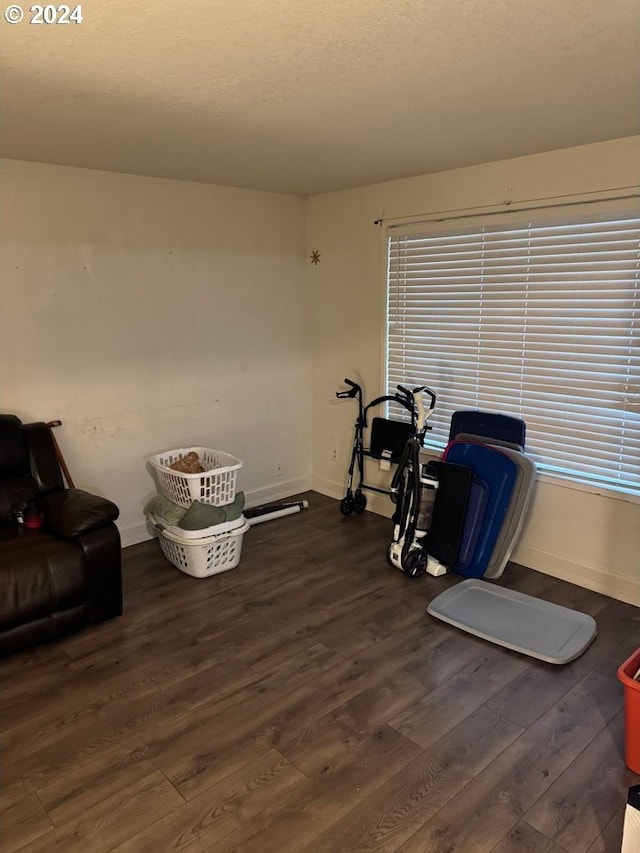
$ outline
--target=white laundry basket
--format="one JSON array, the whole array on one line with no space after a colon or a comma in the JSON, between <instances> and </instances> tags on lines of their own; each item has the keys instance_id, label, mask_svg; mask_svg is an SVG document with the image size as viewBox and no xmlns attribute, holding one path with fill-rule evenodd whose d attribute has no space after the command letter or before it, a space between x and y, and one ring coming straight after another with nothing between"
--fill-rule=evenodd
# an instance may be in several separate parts
<instances>
[{"instance_id":1,"label":"white laundry basket","mask_svg":"<svg viewBox=\"0 0 640 853\"><path fill-rule=\"evenodd\" d=\"M163 495L180 506L188 509L196 500L206 504L221 506L234 502L238 469L242 468L242 462L229 454L208 448L200 447L191 447L172 450L153 456L149 460L156 472L159 487ZM204 473L187 474L171 469L170 465L184 457L191 452L196 452L205 471Z\"/></svg>"},{"instance_id":2,"label":"white laundry basket","mask_svg":"<svg viewBox=\"0 0 640 853\"><path fill-rule=\"evenodd\" d=\"M184 539L166 530L160 530L159 542L163 554L176 568L193 577L202 578L235 568L240 560L243 536L249 529L249 525L243 516L238 521L240 525L231 531L227 530L221 534L200 539Z\"/></svg>"},{"instance_id":3,"label":"white laundry basket","mask_svg":"<svg viewBox=\"0 0 640 853\"><path fill-rule=\"evenodd\" d=\"M249 521L241 514L235 519L210 526L206 528L194 529L184 529L176 525L171 525L156 516L152 513L148 513L148 519L151 524L159 533L163 531L173 535L176 539L189 541L200 540L212 537L218 537L223 534L236 530Z\"/></svg>"}]
</instances>

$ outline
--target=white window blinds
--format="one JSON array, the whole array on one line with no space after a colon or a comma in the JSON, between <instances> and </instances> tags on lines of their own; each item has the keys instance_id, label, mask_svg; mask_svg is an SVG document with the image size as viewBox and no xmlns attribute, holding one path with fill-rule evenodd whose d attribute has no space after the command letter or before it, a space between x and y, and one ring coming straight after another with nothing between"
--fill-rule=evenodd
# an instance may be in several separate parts
<instances>
[{"instance_id":1,"label":"white window blinds","mask_svg":"<svg viewBox=\"0 0 640 853\"><path fill-rule=\"evenodd\" d=\"M387 381L390 392L398 383L431 385L439 397L428 438L439 447L446 443L452 411L475 408L520 416L527 423L527 450L535 457L541 471L629 492L640 492L640 214L595 216L588 205L580 217L550 219L548 210L536 221L536 213L512 213L509 219L488 216L474 225L417 226L403 232L391 227L388 248Z\"/></svg>"}]
</instances>

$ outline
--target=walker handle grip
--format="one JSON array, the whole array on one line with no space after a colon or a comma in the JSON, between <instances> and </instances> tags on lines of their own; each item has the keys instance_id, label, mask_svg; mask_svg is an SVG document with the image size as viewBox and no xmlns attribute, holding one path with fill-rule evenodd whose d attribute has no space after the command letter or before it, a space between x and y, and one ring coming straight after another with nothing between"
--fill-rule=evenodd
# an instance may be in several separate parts
<instances>
[{"instance_id":1,"label":"walker handle grip","mask_svg":"<svg viewBox=\"0 0 640 853\"><path fill-rule=\"evenodd\" d=\"M336 397L341 398L354 398L362 390L358 384L347 378L344 379L345 384L350 385L350 390L340 392L336 392Z\"/></svg>"},{"instance_id":2,"label":"walker handle grip","mask_svg":"<svg viewBox=\"0 0 640 853\"><path fill-rule=\"evenodd\" d=\"M436 395L429 387L424 386L419 389L420 392L428 395L430 399L429 412L428 416L432 413L435 408L436 402Z\"/></svg>"},{"instance_id":3,"label":"walker handle grip","mask_svg":"<svg viewBox=\"0 0 640 853\"><path fill-rule=\"evenodd\" d=\"M409 412L411 412L413 408L411 404L408 401L406 397L398 393L393 395L393 399L405 409Z\"/></svg>"},{"instance_id":4,"label":"walker handle grip","mask_svg":"<svg viewBox=\"0 0 640 853\"><path fill-rule=\"evenodd\" d=\"M426 420L424 405L424 403L421 392L414 392L414 399L417 411L416 426L416 430L419 435L422 432L425 426Z\"/></svg>"},{"instance_id":5,"label":"walker handle grip","mask_svg":"<svg viewBox=\"0 0 640 853\"><path fill-rule=\"evenodd\" d=\"M430 415L435 407L436 401L436 395L429 387L425 386L420 386L413 389L411 393L415 398L420 394L426 394L430 399L430 404L429 404L427 417Z\"/></svg>"}]
</instances>

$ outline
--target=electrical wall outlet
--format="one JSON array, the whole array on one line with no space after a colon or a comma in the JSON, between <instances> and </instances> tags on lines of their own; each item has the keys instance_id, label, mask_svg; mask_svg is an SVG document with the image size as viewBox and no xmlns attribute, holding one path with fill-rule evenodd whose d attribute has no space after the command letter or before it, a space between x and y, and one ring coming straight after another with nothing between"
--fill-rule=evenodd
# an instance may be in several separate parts
<instances>
[{"instance_id":1,"label":"electrical wall outlet","mask_svg":"<svg viewBox=\"0 0 640 853\"><path fill-rule=\"evenodd\" d=\"M334 447L333 447L330 452L330 457L331 461L335 463L338 462L339 455L338 448Z\"/></svg>"},{"instance_id":2,"label":"electrical wall outlet","mask_svg":"<svg viewBox=\"0 0 640 853\"><path fill-rule=\"evenodd\" d=\"M275 474L276 478L282 477L283 469L283 463L282 461L279 461L275 462Z\"/></svg>"}]
</instances>

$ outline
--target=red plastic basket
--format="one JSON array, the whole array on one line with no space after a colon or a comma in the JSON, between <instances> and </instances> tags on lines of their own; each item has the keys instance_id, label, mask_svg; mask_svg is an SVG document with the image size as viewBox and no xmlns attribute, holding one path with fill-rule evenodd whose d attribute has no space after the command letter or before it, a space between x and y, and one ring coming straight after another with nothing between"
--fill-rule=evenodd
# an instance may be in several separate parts
<instances>
[{"instance_id":1,"label":"red plastic basket","mask_svg":"<svg viewBox=\"0 0 640 853\"><path fill-rule=\"evenodd\" d=\"M625 758L627 766L636 774L640 774L640 681L635 680L634 676L640 668L640 647L619 667L617 675L624 687L625 709Z\"/></svg>"}]
</instances>

